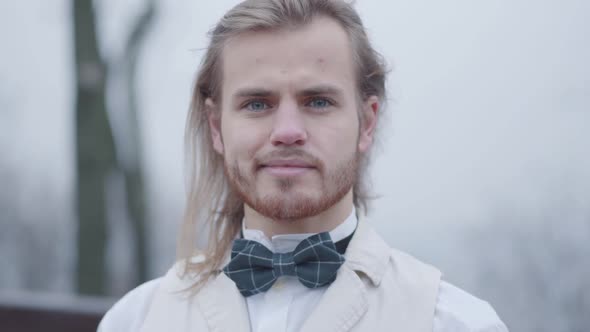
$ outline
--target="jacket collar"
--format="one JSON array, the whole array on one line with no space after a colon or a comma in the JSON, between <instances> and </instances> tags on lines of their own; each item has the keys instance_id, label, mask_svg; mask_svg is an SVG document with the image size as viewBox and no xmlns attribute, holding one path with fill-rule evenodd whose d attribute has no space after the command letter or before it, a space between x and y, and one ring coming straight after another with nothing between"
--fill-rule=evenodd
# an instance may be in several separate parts
<instances>
[{"instance_id":1,"label":"jacket collar","mask_svg":"<svg viewBox=\"0 0 590 332\"><path fill-rule=\"evenodd\" d=\"M345 264L354 271L366 275L374 286L378 286L381 282L391 256L391 249L387 244L375 231L364 217L360 215L358 226L356 231L350 242L345 255Z\"/></svg>"}]
</instances>

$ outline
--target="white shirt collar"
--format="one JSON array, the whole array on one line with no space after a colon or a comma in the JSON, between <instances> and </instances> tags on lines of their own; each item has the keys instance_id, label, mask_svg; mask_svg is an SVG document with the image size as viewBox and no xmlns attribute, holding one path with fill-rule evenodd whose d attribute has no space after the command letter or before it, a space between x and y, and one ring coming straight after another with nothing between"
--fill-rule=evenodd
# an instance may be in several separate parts
<instances>
[{"instance_id":1,"label":"white shirt collar","mask_svg":"<svg viewBox=\"0 0 590 332\"><path fill-rule=\"evenodd\" d=\"M247 229L243 219L242 226L242 231L245 239L256 241L262 244L270 250L276 253L286 253L294 250L301 241L310 236L314 235L314 233L292 234L286 234L276 235L269 239L262 231L255 229ZM331 238L334 243L339 241L347 237L353 233L357 226L358 221L356 215L356 209L353 207L351 214L338 226L329 232Z\"/></svg>"}]
</instances>

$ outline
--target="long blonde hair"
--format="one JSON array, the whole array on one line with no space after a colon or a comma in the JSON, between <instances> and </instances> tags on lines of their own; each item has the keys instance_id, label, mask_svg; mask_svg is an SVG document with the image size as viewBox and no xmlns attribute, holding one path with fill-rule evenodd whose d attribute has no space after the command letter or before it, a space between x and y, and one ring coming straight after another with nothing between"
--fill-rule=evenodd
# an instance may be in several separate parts
<instances>
[{"instance_id":1,"label":"long blonde hair","mask_svg":"<svg viewBox=\"0 0 590 332\"><path fill-rule=\"evenodd\" d=\"M210 32L210 42L197 74L185 131L186 166L188 178L188 191L184 219L180 232L177 258L185 263L184 274L199 275L195 288L197 289L219 271L228 254L232 241L239 232L244 213L243 202L232 189L224 173L223 156L219 155L213 148L205 102L208 97L214 100L219 98L221 82L221 57L225 42L230 38L247 31L273 30L288 27L298 27L309 23L314 17L323 16L333 19L341 25L348 34L351 41L356 68L358 93L360 101L372 96L377 96L382 104L385 100L385 90L386 68L383 59L371 46L360 18L350 3L340 0L246 0L229 11ZM365 155L361 160L358 175L353 188L354 203L358 210L367 211L370 197L365 180L369 157ZM208 229L208 247L202 251L197 249L197 238ZM202 258L197 261L190 260L198 252Z\"/></svg>"}]
</instances>

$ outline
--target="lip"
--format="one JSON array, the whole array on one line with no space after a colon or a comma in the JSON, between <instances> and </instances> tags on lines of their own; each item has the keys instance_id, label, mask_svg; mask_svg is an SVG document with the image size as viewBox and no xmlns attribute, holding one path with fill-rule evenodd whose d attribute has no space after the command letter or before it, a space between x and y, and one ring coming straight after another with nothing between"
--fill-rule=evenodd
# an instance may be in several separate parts
<instances>
[{"instance_id":1,"label":"lip","mask_svg":"<svg viewBox=\"0 0 590 332\"><path fill-rule=\"evenodd\" d=\"M264 166L261 170L275 176L296 176L301 175L314 169L311 167L288 166Z\"/></svg>"},{"instance_id":2,"label":"lip","mask_svg":"<svg viewBox=\"0 0 590 332\"><path fill-rule=\"evenodd\" d=\"M272 175L277 176L294 176L301 175L305 173L314 169L315 167L309 163L302 160L298 160L294 159L290 160L280 160L278 159L269 161L261 165L261 170L267 172Z\"/></svg>"},{"instance_id":3,"label":"lip","mask_svg":"<svg viewBox=\"0 0 590 332\"><path fill-rule=\"evenodd\" d=\"M265 167L283 167L288 168L286 167L299 168L313 168L313 165L303 160L297 159L275 159L264 163L260 166Z\"/></svg>"}]
</instances>

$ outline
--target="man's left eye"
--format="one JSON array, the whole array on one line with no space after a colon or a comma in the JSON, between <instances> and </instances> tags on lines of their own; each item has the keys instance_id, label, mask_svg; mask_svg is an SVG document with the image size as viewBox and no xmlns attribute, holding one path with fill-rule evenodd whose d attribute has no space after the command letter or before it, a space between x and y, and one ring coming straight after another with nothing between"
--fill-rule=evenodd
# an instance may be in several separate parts
<instances>
[{"instance_id":1,"label":"man's left eye","mask_svg":"<svg viewBox=\"0 0 590 332\"><path fill-rule=\"evenodd\" d=\"M315 98L308 102L308 106L314 108L324 108L328 107L332 105L332 102L325 98Z\"/></svg>"}]
</instances>

